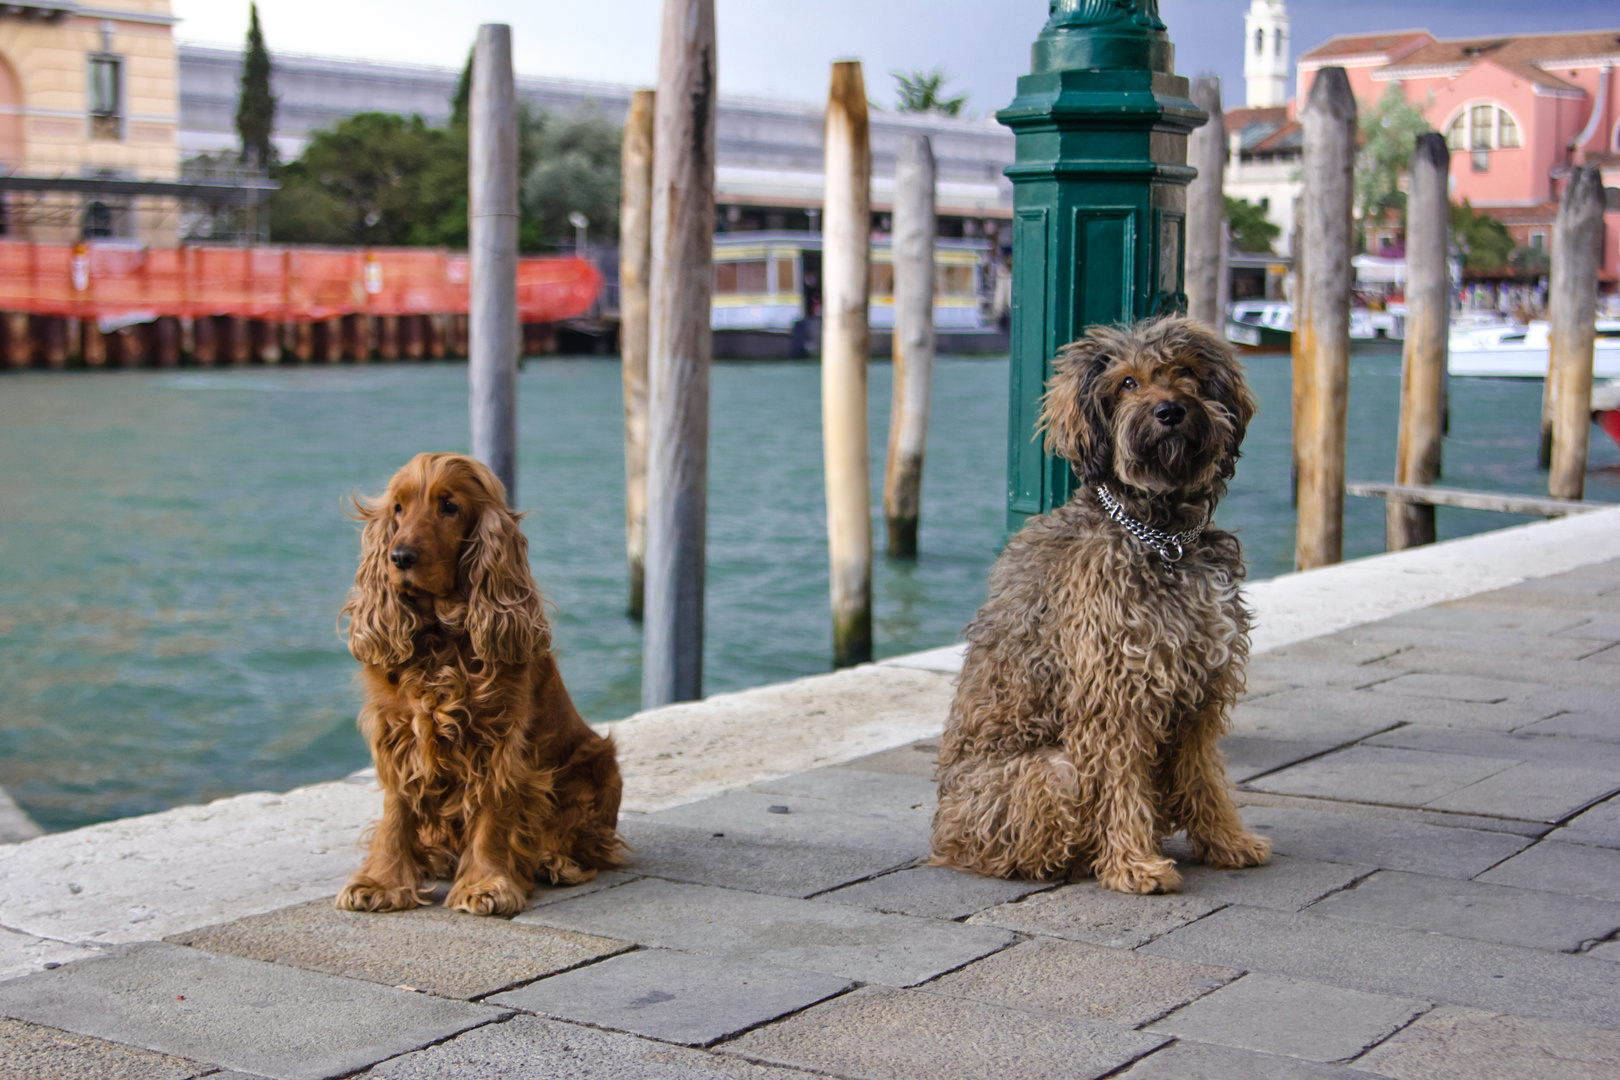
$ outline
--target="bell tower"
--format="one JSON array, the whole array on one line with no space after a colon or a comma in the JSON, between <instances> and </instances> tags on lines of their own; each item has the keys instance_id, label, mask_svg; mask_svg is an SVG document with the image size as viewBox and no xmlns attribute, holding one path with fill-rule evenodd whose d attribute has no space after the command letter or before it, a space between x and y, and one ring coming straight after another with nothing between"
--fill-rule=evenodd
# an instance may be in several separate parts
<instances>
[{"instance_id":1,"label":"bell tower","mask_svg":"<svg viewBox=\"0 0 1620 1080\"><path fill-rule=\"evenodd\" d=\"M1289 19L1284 0L1252 0L1245 16L1245 57L1246 105L1251 108L1282 106L1286 104L1289 75L1290 38Z\"/></svg>"}]
</instances>

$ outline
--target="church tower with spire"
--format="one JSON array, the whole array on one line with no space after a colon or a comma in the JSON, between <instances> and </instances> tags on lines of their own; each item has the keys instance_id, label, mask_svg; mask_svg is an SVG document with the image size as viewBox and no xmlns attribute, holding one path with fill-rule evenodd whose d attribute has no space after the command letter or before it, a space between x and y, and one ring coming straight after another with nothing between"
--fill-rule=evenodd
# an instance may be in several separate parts
<instances>
[{"instance_id":1,"label":"church tower with spire","mask_svg":"<svg viewBox=\"0 0 1620 1080\"><path fill-rule=\"evenodd\" d=\"M1251 108L1282 106L1286 104L1289 75L1289 56L1290 46L1289 19L1284 0L1252 0L1245 16L1245 57L1246 105Z\"/></svg>"}]
</instances>

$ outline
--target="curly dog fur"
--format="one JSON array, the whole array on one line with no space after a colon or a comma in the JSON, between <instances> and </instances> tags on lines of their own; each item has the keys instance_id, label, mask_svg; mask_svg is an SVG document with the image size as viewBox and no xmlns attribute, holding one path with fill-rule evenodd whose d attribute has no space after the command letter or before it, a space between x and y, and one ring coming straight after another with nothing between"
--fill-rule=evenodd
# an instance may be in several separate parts
<instances>
[{"instance_id":1,"label":"curly dog fur","mask_svg":"<svg viewBox=\"0 0 1620 1080\"><path fill-rule=\"evenodd\" d=\"M1228 791L1217 738L1226 729L1228 709L1242 690L1250 622L1238 589L1245 572L1238 540L1210 527L1170 566L1102 509L1095 487L1105 484L1131 517L1173 534L1199 525L1224 493L1255 406L1230 347L1188 319L1170 317L1122 328L1096 327L1060 352L1043 402L1042 421L1048 449L1071 462L1083 485L1065 506L1031 520L1009 543L992 571L987 600L965 632L969 647L938 759L939 805L933 824L933 862L989 876L1049 880L1091 873L1107 888L1130 893L1175 891L1181 880L1159 841L1184 828L1197 859L1220 868L1248 867L1269 861L1269 840L1245 832Z\"/></svg>"},{"instance_id":2,"label":"curly dog fur","mask_svg":"<svg viewBox=\"0 0 1620 1080\"><path fill-rule=\"evenodd\" d=\"M613 742L592 733L571 702L549 648L550 633L517 515L508 510L503 483L484 465L460 454L418 454L393 477L383 497L356 504L354 516L363 522L361 563L345 609L350 652L362 663L366 701L359 718L385 795L383 818L371 828L367 858L336 900L338 908L363 911L402 910L426 903L425 879L454 879L445 905L476 915L509 914L522 910L539 876L554 884L578 884L624 861L616 825L621 789Z\"/></svg>"}]
</instances>

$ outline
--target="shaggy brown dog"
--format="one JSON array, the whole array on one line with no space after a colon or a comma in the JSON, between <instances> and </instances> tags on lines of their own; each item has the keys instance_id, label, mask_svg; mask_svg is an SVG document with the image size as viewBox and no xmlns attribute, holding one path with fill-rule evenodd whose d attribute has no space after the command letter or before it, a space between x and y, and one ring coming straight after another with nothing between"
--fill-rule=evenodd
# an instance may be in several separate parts
<instances>
[{"instance_id":1,"label":"shaggy brown dog","mask_svg":"<svg viewBox=\"0 0 1620 1080\"><path fill-rule=\"evenodd\" d=\"M969 647L939 756L939 806L933 825L934 862L990 876L1047 880L1091 872L1109 889L1136 894L1175 890L1181 880L1159 839L1184 827L1196 857L1212 866L1236 869L1268 862L1270 841L1245 831L1227 790L1223 759L1216 747L1229 707L1242 689L1250 620L1238 593L1244 567L1236 537L1204 526L1233 469L1254 406L1230 347L1188 319L1164 317L1126 329L1097 327L1059 353L1043 404L1042 423L1050 450L1071 462L1083 484L1066 506L1030 521L1007 545L991 574L988 599L966 631ZM1143 540L1105 508L1102 488L1132 521L1181 538Z\"/></svg>"},{"instance_id":2,"label":"shaggy brown dog","mask_svg":"<svg viewBox=\"0 0 1620 1080\"><path fill-rule=\"evenodd\" d=\"M425 902L424 878L455 879L445 905L476 915L511 914L523 909L539 874L554 884L577 884L623 862L616 824L621 788L613 742L593 733L574 708L549 650L550 634L517 516L507 509L503 484L485 465L459 454L419 454L394 475L383 497L356 505L355 516L363 522L361 564L346 606L350 652L363 663L367 700L358 722L370 746L385 799L383 818L372 828L367 859L336 900L339 908L368 911L407 910Z\"/></svg>"}]
</instances>

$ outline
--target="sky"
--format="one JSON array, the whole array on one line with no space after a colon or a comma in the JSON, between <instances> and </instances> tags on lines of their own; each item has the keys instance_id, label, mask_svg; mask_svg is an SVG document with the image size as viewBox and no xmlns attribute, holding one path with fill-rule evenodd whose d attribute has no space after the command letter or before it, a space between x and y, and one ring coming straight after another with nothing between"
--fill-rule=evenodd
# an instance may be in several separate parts
<instances>
[{"instance_id":1,"label":"sky","mask_svg":"<svg viewBox=\"0 0 1620 1080\"><path fill-rule=\"evenodd\" d=\"M1047 18L1046 0L716 0L720 86L723 93L823 101L832 60L862 59L869 98L881 105L894 100L892 72L945 67L953 78L950 89L969 95L968 112L987 115L1012 99L1016 77L1029 69L1029 47ZM260 18L270 50L460 67L480 23L505 22L513 26L514 64L520 74L650 85L655 81L660 0L391 0L259 0ZM1613 0L1290 0L1295 53L1335 35L1422 26L1443 37L1620 27L1620 5ZM1178 73L1221 75L1227 108L1242 104L1242 17L1249 0L1159 0L1176 49ZM240 45L246 33L248 0L172 0L181 41Z\"/></svg>"}]
</instances>

